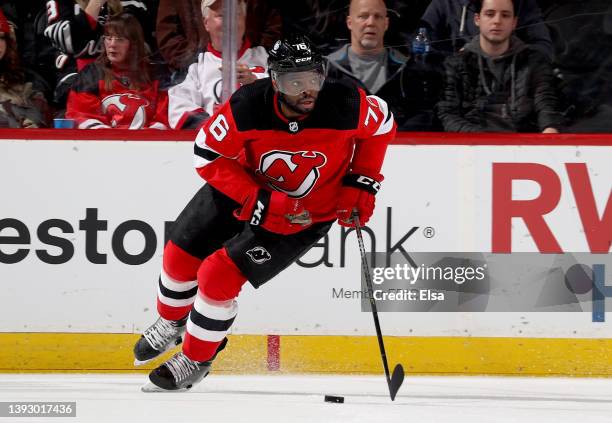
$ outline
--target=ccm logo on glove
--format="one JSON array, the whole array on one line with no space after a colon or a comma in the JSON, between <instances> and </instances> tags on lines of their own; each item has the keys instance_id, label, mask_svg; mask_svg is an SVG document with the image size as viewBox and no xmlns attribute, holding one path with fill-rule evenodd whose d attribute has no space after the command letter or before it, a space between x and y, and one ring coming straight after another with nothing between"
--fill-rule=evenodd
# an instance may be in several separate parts
<instances>
[{"instance_id":1,"label":"ccm logo on glove","mask_svg":"<svg viewBox=\"0 0 612 423\"><path fill-rule=\"evenodd\" d=\"M262 202L258 200L250 222L251 225L255 225L255 226L259 225L262 220L264 211L265 210L265 206Z\"/></svg>"},{"instance_id":2,"label":"ccm logo on glove","mask_svg":"<svg viewBox=\"0 0 612 423\"><path fill-rule=\"evenodd\" d=\"M271 192L260 188L259 190L250 195L241 209L234 212L234 215L240 220L245 220L254 226L259 226L271 232L282 234L289 234L298 232L313 223L307 210L305 210L300 200L291 198L284 193L275 191Z\"/></svg>"},{"instance_id":3,"label":"ccm logo on glove","mask_svg":"<svg viewBox=\"0 0 612 423\"><path fill-rule=\"evenodd\" d=\"M381 185L379 182L372 178L366 176L360 175L357 176L356 182L357 184L361 184L360 188L370 191L374 194L378 193L380 189Z\"/></svg>"},{"instance_id":4,"label":"ccm logo on glove","mask_svg":"<svg viewBox=\"0 0 612 423\"><path fill-rule=\"evenodd\" d=\"M338 223L343 226L350 227L356 227L352 216L354 211L359 212L360 222L362 225L368 222L373 213L375 205L375 196L380 189L380 181L382 181L382 175L378 175L378 179L363 175L353 174L348 174L343 179L343 187L340 189L337 206L337 213Z\"/></svg>"}]
</instances>

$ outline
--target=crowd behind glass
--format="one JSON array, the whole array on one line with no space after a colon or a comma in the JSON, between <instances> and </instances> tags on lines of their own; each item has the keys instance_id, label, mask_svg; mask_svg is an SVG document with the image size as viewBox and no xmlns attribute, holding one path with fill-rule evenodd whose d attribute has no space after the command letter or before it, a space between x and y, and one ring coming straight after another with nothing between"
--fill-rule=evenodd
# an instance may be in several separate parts
<instances>
[{"instance_id":1,"label":"crowd behind glass","mask_svg":"<svg viewBox=\"0 0 612 423\"><path fill-rule=\"evenodd\" d=\"M612 3L606 0L296 0L238 0L236 33L239 43L236 89L267 76L267 51L282 34L305 33L327 57L327 76L356 84L388 101L402 131L583 132L608 132L612 130L611 68L612 51ZM21 0L3 2L0 11L0 128L74 127L84 129L109 128L138 129L196 129L218 109L221 101L223 0ZM512 33L506 44L500 41L508 27Z\"/></svg>"}]
</instances>

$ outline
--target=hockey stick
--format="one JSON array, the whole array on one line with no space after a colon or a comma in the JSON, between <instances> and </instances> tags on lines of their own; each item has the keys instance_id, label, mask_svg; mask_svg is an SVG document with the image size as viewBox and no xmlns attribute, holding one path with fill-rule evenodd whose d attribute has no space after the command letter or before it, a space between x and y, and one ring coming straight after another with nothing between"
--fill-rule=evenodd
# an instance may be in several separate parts
<instances>
[{"instance_id":1,"label":"hockey stick","mask_svg":"<svg viewBox=\"0 0 612 423\"><path fill-rule=\"evenodd\" d=\"M380 326L376 304L374 299L372 278L367 260L358 212L353 212L353 219L355 223L355 229L358 241L361 257L362 268L366 282L372 313L374 320L378 343L390 394L391 400L394 401L395 397L403 382L405 374L401 364L396 365L391 376L390 375L382 334Z\"/></svg>"}]
</instances>

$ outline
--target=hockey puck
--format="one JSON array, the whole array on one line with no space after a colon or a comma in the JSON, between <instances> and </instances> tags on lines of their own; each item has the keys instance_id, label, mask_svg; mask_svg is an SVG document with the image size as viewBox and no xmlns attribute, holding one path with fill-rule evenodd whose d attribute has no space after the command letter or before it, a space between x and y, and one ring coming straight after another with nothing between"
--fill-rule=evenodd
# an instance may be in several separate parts
<instances>
[{"instance_id":1,"label":"hockey puck","mask_svg":"<svg viewBox=\"0 0 612 423\"><path fill-rule=\"evenodd\" d=\"M344 397L340 396L325 395L324 400L326 401L324 402L337 403L344 403Z\"/></svg>"}]
</instances>

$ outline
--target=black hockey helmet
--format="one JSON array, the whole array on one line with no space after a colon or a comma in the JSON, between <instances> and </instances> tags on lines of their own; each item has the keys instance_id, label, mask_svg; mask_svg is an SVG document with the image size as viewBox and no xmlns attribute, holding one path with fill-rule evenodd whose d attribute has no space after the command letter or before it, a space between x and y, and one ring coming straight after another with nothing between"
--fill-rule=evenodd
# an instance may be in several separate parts
<instances>
[{"instance_id":1,"label":"black hockey helmet","mask_svg":"<svg viewBox=\"0 0 612 423\"><path fill-rule=\"evenodd\" d=\"M307 37L302 35L291 35L277 41L269 52L268 63L269 70L277 74L293 72L299 72L313 70L319 70L323 73L323 59L321 55Z\"/></svg>"}]
</instances>

